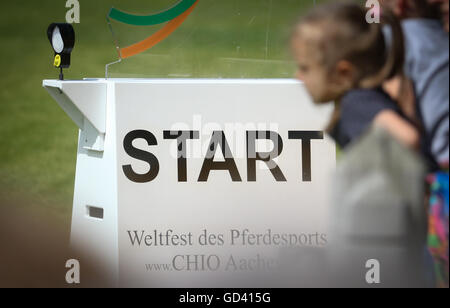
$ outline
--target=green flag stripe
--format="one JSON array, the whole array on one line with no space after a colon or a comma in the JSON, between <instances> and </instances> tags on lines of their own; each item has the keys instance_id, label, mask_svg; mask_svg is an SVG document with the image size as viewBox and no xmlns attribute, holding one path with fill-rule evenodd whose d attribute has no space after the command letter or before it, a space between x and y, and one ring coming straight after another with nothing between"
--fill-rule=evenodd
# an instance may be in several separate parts
<instances>
[{"instance_id":1,"label":"green flag stripe","mask_svg":"<svg viewBox=\"0 0 450 308\"><path fill-rule=\"evenodd\" d=\"M182 14L192 6L197 0L181 0L178 4L167 10L157 14L144 16L142 15L136 15L124 12L114 8L111 8L108 17L113 20L130 25L141 26L148 26L160 24L167 22L177 17Z\"/></svg>"}]
</instances>

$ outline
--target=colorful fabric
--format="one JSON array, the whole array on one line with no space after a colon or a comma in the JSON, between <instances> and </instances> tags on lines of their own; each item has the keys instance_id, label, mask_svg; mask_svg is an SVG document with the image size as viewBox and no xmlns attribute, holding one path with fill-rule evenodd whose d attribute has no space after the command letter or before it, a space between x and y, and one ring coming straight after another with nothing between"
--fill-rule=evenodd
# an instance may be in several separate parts
<instances>
[{"instance_id":1,"label":"colorful fabric","mask_svg":"<svg viewBox=\"0 0 450 308\"><path fill-rule=\"evenodd\" d=\"M449 288L449 175L448 164L446 164L445 168L440 172L433 174L428 177L427 181L430 186L429 228L428 241L428 247L433 258L437 287L442 288Z\"/></svg>"}]
</instances>

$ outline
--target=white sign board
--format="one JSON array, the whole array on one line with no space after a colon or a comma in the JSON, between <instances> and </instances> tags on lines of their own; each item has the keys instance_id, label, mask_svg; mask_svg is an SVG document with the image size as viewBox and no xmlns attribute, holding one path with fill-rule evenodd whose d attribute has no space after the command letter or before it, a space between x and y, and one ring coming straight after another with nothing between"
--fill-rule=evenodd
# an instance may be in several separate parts
<instances>
[{"instance_id":1,"label":"white sign board","mask_svg":"<svg viewBox=\"0 0 450 308\"><path fill-rule=\"evenodd\" d=\"M322 131L330 115L331 109L314 106L300 83L289 80L93 80L76 83L78 89L94 84L106 93L106 128L103 134L95 117L81 110L85 119L80 135L74 205L73 240L76 246L98 251L98 256L108 259L107 266L113 267L118 284L122 286L186 287L235 287L233 277L247 277L248 273L264 271L276 264L277 250L287 246L322 247L328 245L327 222L327 181L336 164L336 146ZM58 88L77 106L77 95L69 93L70 82L48 82L43 82L61 106L62 99L51 87Z\"/></svg>"}]
</instances>

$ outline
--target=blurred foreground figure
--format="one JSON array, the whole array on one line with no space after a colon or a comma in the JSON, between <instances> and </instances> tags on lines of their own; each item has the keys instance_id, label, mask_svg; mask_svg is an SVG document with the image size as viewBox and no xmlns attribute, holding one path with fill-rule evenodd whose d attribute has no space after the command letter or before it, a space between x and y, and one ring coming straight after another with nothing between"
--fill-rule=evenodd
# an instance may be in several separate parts
<instances>
[{"instance_id":1,"label":"blurred foreground figure","mask_svg":"<svg viewBox=\"0 0 450 308\"><path fill-rule=\"evenodd\" d=\"M447 165L447 169L430 175L426 178L430 186L430 195L429 200L430 206L428 246L433 257L436 275L436 279L437 287L444 288L449 288L449 171Z\"/></svg>"},{"instance_id":2,"label":"blurred foreground figure","mask_svg":"<svg viewBox=\"0 0 450 308\"><path fill-rule=\"evenodd\" d=\"M438 287L449 287L449 248L448 244L449 232L449 216L448 187L449 175L448 170L449 148L449 73L448 0L383 0L382 4L394 11L401 20L406 39L406 57L405 74L413 81L417 104L417 114L423 126L424 136L422 146L429 151L437 166L427 178L429 190L429 231L428 246L435 262L436 281Z\"/></svg>"},{"instance_id":3,"label":"blurred foreground figure","mask_svg":"<svg viewBox=\"0 0 450 308\"><path fill-rule=\"evenodd\" d=\"M449 32L449 0L426 0L432 5L438 5L441 15L442 22L445 30L448 32Z\"/></svg>"},{"instance_id":4,"label":"blurred foreground figure","mask_svg":"<svg viewBox=\"0 0 450 308\"><path fill-rule=\"evenodd\" d=\"M69 249L69 240L63 235L67 233L46 215L33 213L30 206L28 210L14 202L0 199L0 287L5 288L56 288L79 287L95 287L108 286L102 278L102 274L95 268L91 266L91 259ZM80 264L80 284L69 284L66 280L66 273L71 269L66 267L66 261L76 259Z\"/></svg>"},{"instance_id":5,"label":"blurred foreground figure","mask_svg":"<svg viewBox=\"0 0 450 308\"><path fill-rule=\"evenodd\" d=\"M382 0L383 7L391 9L401 21L405 39L406 50L405 57L405 75L413 82L417 108L416 109L418 118L423 126L424 136L422 144L425 150L429 152L434 161L440 164L447 163L449 158L449 48L449 38L442 26L440 19L439 7L430 4L430 0ZM400 96L401 88L390 92L396 99ZM387 31L388 40L390 35ZM395 40L394 36L391 41Z\"/></svg>"}]
</instances>

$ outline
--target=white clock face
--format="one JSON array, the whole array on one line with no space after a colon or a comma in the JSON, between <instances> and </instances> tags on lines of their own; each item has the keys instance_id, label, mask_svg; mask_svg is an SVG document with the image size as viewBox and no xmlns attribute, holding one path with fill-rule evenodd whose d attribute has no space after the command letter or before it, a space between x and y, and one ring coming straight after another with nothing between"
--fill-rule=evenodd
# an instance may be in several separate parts
<instances>
[{"instance_id":1,"label":"white clock face","mask_svg":"<svg viewBox=\"0 0 450 308\"><path fill-rule=\"evenodd\" d=\"M56 53L60 53L62 52L64 48L64 44L60 31L58 27L55 27L54 31L53 29L52 40L52 46Z\"/></svg>"}]
</instances>

